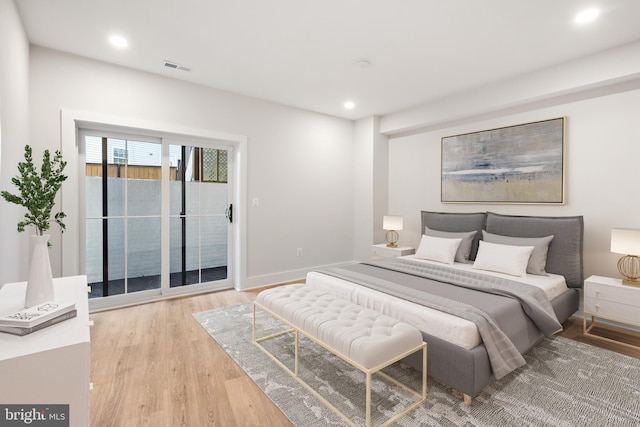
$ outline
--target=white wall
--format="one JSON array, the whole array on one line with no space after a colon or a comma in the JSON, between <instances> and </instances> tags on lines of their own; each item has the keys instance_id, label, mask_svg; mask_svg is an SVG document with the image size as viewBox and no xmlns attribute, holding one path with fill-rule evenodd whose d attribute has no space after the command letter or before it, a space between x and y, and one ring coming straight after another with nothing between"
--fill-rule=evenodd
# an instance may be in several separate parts
<instances>
[{"instance_id":1,"label":"white wall","mask_svg":"<svg viewBox=\"0 0 640 427\"><path fill-rule=\"evenodd\" d=\"M355 260L362 261L371 260L371 244L383 242L382 217L387 214L388 190L388 138L379 132L380 117L370 117L359 120L355 123L354 140L354 157L353 161L354 195L353 203L354 211L352 222L355 243Z\"/></svg>"},{"instance_id":2,"label":"white wall","mask_svg":"<svg viewBox=\"0 0 640 427\"><path fill-rule=\"evenodd\" d=\"M266 102L151 74L123 68L39 47L32 45L30 76L30 123L32 144L37 150L60 147L60 111L66 109L158 122L165 122L185 127L248 136L248 169L247 267L248 283L242 285L243 289L303 277L307 269L353 260L353 243L351 223L344 219L352 217L352 148L353 122ZM60 254L54 250L51 257L55 276L60 270ZM259 207L252 207L252 198L259 198ZM297 248L303 249L301 258L296 256Z\"/></svg>"},{"instance_id":3,"label":"white wall","mask_svg":"<svg viewBox=\"0 0 640 427\"><path fill-rule=\"evenodd\" d=\"M390 140L389 189L389 209L405 217L405 229L401 234L402 243L418 245L420 233L420 210L463 212L487 210L507 214L559 216L564 215L583 215L585 223L585 277L594 274L619 277L615 264L620 255L609 253L611 227L640 228L640 200L638 186L640 151L640 83L635 83L636 89L567 103L551 107L510 114L486 120L468 122L455 126L442 126L436 130ZM566 204L553 206L519 205L441 204L440 199L440 137L558 117L566 116Z\"/></svg>"},{"instance_id":4,"label":"white wall","mask_svg":"<svg viewBox=\"0 0 640 427\"><path fill-rule=\"evenodd\" d=\"M29 45L17 11L12 0L0 0L0 190L6 190L15 193L15 187L10 183L10 179L17 174L16 163L23 160L24 146L29 143L29 112L28 108L29 86ZM28 249L29 233L17 233L17 224L23 217L25 210L2 199L0 203L0 284L26 279L28 260Z\"/></svg>"}]
</instances>

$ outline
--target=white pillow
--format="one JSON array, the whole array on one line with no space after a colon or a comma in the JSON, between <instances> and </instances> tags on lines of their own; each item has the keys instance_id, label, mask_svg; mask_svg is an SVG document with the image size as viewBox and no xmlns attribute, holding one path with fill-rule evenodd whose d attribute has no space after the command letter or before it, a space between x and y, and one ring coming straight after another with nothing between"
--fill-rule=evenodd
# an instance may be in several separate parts
<instances>
[{"instance_id":1,"label":"white pillow","mask_svg":"<svg viewBox=\"0 0 640 427\"><path fill-rule=\"evenodd\" d=\"M478 231L475 230L467 232L450 232L431 229L425 226L424 234L430 236L445 238L461 238L462 240L457 251L455 259L456 262L469 263L469 258L474 238Z\"/></svg>"},{"instance_id":2,"label":"white pillow","mask_svg":"<svg viewBox=\"0 0 640 427\"><path fill-rule=\"evenodd\" d=\"M534 249L534 246L515 246L491 243L487 242L481 240L476 258L472 268L476 269L487 270L522 277L526 277L526 270L529 259Z\"/></svg>"},{"instance_id":3,"label":"white pillow","mask_svg":"<svg viewBox=\"0 0 640 427\"><path fill-rule=\"evenodd\" d=\"M519 246L535 246L528 263L527 269L527 273L539 275L548 275L545 270L549 246L554 236L552 235L540 238L531 238L506 236L489 233L482 229L482 240L491 243Z\"/></svg>"},{"instance_id":4,"label":"white pillow","mask_svg":"<svg viewBox=\"0 0 640 427\"><path fill-rule=\"evenodd\" d=\"M419 246L414 257L418 258L435 261L447 264L453 264L457 250L462 240L461 238L452 239L448 238L443 238L423 235Z\"/></svg>"}]
</instances>

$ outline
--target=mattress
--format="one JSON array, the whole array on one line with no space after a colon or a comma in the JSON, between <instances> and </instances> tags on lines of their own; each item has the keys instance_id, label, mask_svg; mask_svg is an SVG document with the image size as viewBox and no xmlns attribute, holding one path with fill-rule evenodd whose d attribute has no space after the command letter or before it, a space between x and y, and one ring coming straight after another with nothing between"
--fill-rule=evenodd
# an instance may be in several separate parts
<instances>
[{"instance_id":1,"label":"mattress","mask_svg":"<svg viewBox=\"0 0 640 427\"><path fill-rule=\"evenodd\" d=\"M375 310L416 327L426 333L467 349L474 348L482 342L476 326L473 322L433 309L411 302L392 297L384 293L360 286L351 282L317 272L310 272L307 276L307 284L333 293L339 297L362 306ZM542 289L547 297L551 300L568 289L563 276L551 274L546 276L530 275L521 278L497 273L483 271L484 274L503 277ZM472 264L454 263L453 268L465 270L472 269ZM404 257L427 264L434 262L418 259L413 256Z\"/></svg>"}]
</instances>

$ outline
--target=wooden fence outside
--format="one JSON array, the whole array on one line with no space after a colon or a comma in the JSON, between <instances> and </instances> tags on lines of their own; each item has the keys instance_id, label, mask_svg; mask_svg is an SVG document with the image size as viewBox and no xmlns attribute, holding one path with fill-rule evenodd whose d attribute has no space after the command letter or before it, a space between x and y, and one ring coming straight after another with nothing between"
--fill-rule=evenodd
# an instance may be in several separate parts
<instances>
[{"instance_id":1,"label":"wooden fence outside","mask_svg":"<svg viewBox=\"0 0 640 427\"><path fill-rule=\"evenodd\" d=\"M117 177L134 179L157 180L161 180L161 166L139 166L131 165L127 166L126 171L124 165L108 164L107 175L109 177ZM102 164L86 164L86 176L102 176ZM177 168L175 167L171 167L170 178L172 180L176 180Z\"/></svg>"}]
</instances>

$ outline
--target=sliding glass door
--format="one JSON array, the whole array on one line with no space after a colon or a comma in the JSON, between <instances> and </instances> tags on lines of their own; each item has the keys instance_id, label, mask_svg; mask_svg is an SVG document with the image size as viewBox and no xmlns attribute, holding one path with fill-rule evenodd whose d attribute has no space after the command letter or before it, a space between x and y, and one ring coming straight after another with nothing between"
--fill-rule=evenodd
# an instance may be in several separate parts
<instances>
[{"instance_id":1,"label":"sliding glass door","mask_svg":"<svg viewBox=\"0 0 640 427\"><path fill-rule=\"evenodd\" d=\"M80 132L86 172L84 189L85 205L84 265L91 289L91 298L119 297L124 302L128 302L127 295L157 295L195 291L207 286L226 286L231 283L228 273L230 227L229 156L227 147L169 141L161 139L84 130Z\"/></svg>"}]
</instances>

